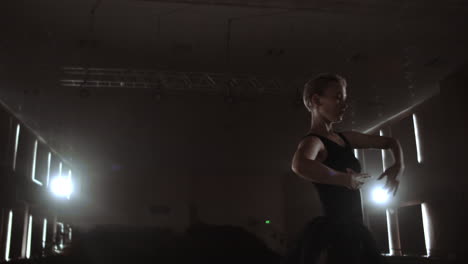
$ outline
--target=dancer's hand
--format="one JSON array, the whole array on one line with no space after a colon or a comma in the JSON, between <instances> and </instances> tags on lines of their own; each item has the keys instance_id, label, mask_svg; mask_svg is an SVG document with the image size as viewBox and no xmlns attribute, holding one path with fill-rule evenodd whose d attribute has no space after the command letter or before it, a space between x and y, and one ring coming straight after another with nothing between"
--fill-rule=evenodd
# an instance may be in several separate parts
<instances>
[{"instance_id":1,"label":"dancer's hand","mask_svg":"<svg viewBox=\"0 0 468 264\"><path fill-rule=\"evenodd\" d=\"M353 170L349 168L346 169L347 172L350 177L350 182L348 188L353 190L357 190L363 186L364 184L370 180L370 175L366 173L357 173Z\"/></svg>"},{"instance_id":2,"label":"dancer's hand","mask_svg":"<svg viewBox=\"0 0 468 264\"><path fill-rule=\"evenodd\" d=\"M384 187L384 189L388 189L388 193L389 193L393 192L393 196L395 196L399 187L399 180L397 179L403 172L404 171L404 167L397 164L394 164L394 165L390 167L381 174L378 179L379 180L385 177L386 176L387 178L386 183Z\"/></svg>"}]
</instances>

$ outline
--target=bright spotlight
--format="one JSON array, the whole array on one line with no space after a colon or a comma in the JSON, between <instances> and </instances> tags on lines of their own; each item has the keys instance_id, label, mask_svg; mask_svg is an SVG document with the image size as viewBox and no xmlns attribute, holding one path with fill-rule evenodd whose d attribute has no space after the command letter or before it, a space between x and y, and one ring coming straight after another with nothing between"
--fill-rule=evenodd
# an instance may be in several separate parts
<instances>
[{"instance_id":1,"label":"bright spotlight","mask_svg":"<svg viewBox=\"0 0 468 264\"><path fill-rule=\"evenodd\" d=\"M73 191L73 186L70 178L66 177L59 177L61 176L54 178L51 183L51 191L56 195L60 197L65 197L69 198L71 194Z\"/></svg>"},{"instance_id":2,"label":"bright spotlight","mask_svg":"<svg viewBox=\"0 0 468 264\"><path fill-rule=\"evenodd\" d=\"M386 190L381 187L377 187L373 190L372 195L373 199L375 202L383 204L384 203L388 201L390 197L387 190Z\"/></svg>"}]
</instances>

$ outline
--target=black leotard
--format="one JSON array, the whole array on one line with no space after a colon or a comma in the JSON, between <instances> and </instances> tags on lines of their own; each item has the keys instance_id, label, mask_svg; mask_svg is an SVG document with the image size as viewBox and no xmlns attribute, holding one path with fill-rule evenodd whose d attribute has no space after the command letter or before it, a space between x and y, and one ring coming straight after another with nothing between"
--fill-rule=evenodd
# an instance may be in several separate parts
<instances>
[{"instance_id":1,"label":"black leotard","mask_svg":"<svg viewBox=\"0 0 468 264\"><path fill-rule=\"evenodd\" d=\"M327 249L328 254L327 263L338 264L374 264L385 263L371 234L363 224L362 221L361 199L359 190L351 190L344 187L333 185L315 183L324 210L325 216L317 217L307 224L297 242L288 252L283 259L282 263L287 264L293 264L316 263L322 251ZM323 143L327 152L327 157L323 164L337 171L346 172L347 167L357 172L361 172L361 167L359 162L355 157L352 148L346 138L340 133L337 134L345 141L345 146L340 145L327 138L314 134L309 134L306 136L317 136Z\"/></svg>"},{"instance_id":2,"label":"black leotard","mask_svg":"<svg viewBox=\"0 0 468 264\"><path fill-rule=\"evenodd\" d=\"M362 215L361 198L359 190L351 190L343 186L315 183L316 188L318 192L325 215L330 219L335 220L352 220L362 222ZM311 133L306 136L317 136L323 143L327 152L327 156L323 163L325 165L337 171L346 172L347 167L358 173L361 173L361 165L354 155L353 150L348 141L341 133L337 133L345 141L345 146L342 146L327 138L316 134Z\"/></svg>"}]
</instances>

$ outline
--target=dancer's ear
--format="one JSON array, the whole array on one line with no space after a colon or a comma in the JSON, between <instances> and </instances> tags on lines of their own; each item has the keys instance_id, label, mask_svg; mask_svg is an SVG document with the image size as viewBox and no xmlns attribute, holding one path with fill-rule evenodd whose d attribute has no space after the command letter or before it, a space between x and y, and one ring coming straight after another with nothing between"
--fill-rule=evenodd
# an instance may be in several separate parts
<instances>
[{"instance_id":1,"label":"dancer's ear","mask_svg":"<svg viewBox=\"0 0 468 264\"><path fill-rule=\"evenodd\" d=\"M311 98L311 102L314 104L312 105L319 106L321 105L320 99L320 96L317 94L313 94Z\"/></svg>"}]
</instances>

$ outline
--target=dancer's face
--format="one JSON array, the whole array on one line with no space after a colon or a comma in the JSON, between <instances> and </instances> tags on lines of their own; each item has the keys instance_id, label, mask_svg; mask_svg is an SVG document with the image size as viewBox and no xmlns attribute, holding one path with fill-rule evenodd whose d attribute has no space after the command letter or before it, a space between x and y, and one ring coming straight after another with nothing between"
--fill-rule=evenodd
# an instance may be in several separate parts
<instances>
[{"instance_id":1,"label":"dancer's face","mask_svg":"<svg viewBox=\"0 0 468 264\"><path fill-rule=\"evenodd\" d=\"M346 103L347 95L346 91L346 87L337 82L331 82L325 90L322 96L318 95L316 99L317 101L316 106L319 114L326 120L332 123L334 123L342 121L345 111L348 106Z\"/></svg>"}]
</instances>

